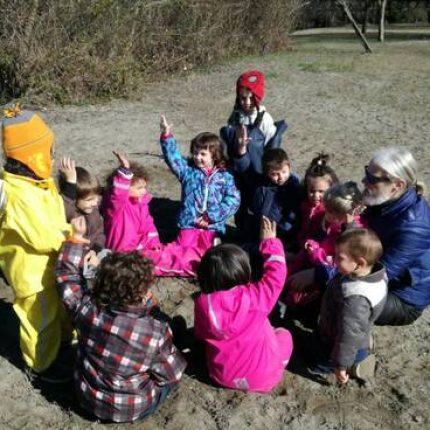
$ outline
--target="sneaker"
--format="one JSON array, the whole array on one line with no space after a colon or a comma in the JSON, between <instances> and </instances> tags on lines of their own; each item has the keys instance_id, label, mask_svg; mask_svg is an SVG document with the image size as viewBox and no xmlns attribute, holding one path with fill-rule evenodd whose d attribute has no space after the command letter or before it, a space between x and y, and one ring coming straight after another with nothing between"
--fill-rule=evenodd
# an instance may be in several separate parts
<instances>
[{"instance_id":1,"label":"sneaker","mask_svg":"<svg viewBox=\"0 0 430 430\"><path fill-rule=\"evenodd\" d=\"M26 373L30 380L38 380L42 382L53 384L63 384L71 382L73 379L73 368L63 364L56 362L54 362L49 368L41 372L36 372L32 369L28 368Z\"/></svg>"},{"instance_id":2,"label":"sneaker","mask_svg":"<svg viewBox=\"0 0 430 430\"><path fill-rule=\"evenodd\" d=\"M351 376L355 377L361 380L366 381L374 378L376 363L376 358L374 354L369 354L365 359L358 363L354 365L351 369Z\"/></svg>"}]
</instances>

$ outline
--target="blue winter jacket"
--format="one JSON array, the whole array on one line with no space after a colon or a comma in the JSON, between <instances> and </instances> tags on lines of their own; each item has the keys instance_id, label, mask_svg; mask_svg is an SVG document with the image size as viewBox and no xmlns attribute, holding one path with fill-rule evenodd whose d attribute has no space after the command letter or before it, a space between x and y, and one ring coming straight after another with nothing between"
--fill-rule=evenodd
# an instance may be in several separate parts
<instances>
[{"instance_id":1,"label":"blue winter jacket","mask_svg":"<svg viewBox=\"0 0 430 430\"><path fill-rule=\"evenodd\" d=\"M381 261L386 268L389 281L389 292L396 295L404 302L420 310L424 309L430 302L430 209L426 200L416 194L415 189L410 188L398 200L381 205L367 208L365 215L368 221L369 228L373 229L379 237L382 243L384 251Z\"/></svg>"},{"instance_id":2,"label":"blue winter jacket","mask_svg":"<svg viewBox=\"0 0 430 430\"><path fill-rule=\"evenodd\" d=\"M215 169L209 174L191 164L188 160L182 157L177 147L175 138L171 135L161 137L160 142L164 158L169 167L181 183L181 206L178 218L178 226L183 229L188 228L196 228L197 219L205 215L208 217L209 221L208 229L223 233L225 232L225 221L234 215L238 208L240 203L240 193L236 187L232 174L223 168Z\"/></svg>"},{"instance_id":3,"label":"blue winter jacket","mask_svg":"<svg viewBox=\"0 0 430 430\"><path fill-rule=\"evenodd\" d=\"M430 302L430 209L426 200L416 194L415 189L410 188L399 199L376 206L368 207L364 214L370 228L374 230L382 242L383 248L383 255L380 261L385 266L388 277L388 283L389 293L396 295L405 303L414 307L419 310L423 310ZM319 265L316 271L316 282L321 283L334 276L335 271Z\"/></svg>"},{"instance_id":4,"label":"blue winter jacket","mask_svg":"<svg viewBox=\"0 0 430 430\"><path fill-rule=\"evenodd\" d=\"M276 222L279 230L292 236L297 231L300 221L300 206L303 194L302 189L298 175L292 173L284 185L276 185L266 178L260 187L258 187L255 193L247 214L248 222L246 223L248 230L258 236L261 219L263 215Z\"/></svg>"}]
</instances>

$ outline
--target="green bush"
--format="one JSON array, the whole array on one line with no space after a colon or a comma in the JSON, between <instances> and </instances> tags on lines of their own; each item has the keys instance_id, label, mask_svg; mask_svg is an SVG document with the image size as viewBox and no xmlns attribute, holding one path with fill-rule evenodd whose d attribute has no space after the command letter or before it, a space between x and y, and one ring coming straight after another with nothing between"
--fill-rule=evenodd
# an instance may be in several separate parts
<instances>
[{"instance_id":1,"label":"green bush","mask_svg":"<svg viewBox=\"0 0 430 430\"><path fill-rule=\"evenodd\" d=\"M2 54L0 61L1 102L15 98L24 98L28 101L44 102L53 101L61 103L78 102L111 97L128 97L134 94L142 82L157 78L161 76L233 56L264 51L268 52L284 48L288 43L288 35L294 22L299 0L250 0L246 1L222 0L22 0L10 1L0 0L0 50Z\"/></svg>"}]
</instances>

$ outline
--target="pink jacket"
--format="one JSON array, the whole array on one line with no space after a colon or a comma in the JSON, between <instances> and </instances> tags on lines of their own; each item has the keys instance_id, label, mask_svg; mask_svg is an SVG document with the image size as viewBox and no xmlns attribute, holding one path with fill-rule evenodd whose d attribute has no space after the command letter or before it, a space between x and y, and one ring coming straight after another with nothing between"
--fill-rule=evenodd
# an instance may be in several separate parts
<instances>
[{"instance_id":1,"label":"pink jacket","mask_svg":"<svg viewBox=\"0 0 430 430\"><path fill-rule=\"evenodd\" d=\"M321 222L324 216L325 212L325 208L322 202L316 206L312 206L308 200L302 202L300 209L301 213L301 224L297 239L300 247L302 248L308 239L315 239L319 233L321 229Z\"/></svg>"},{"instance_id":2,"label":"pink jacket","mask_svg":"<svg viewBox=\"0 0 430 430\"><path fill-rule=\"evenodd\" d=\"M104 197L103 208L105 224L106 243L106 247L115 251L125 251L155 249L161 246L156 228L149 210L149 206L152 196L148 193L139 199L133 198L129 196L129 190L133 174L119 168L115 176L114 176L112 188Z\"/></svg>"},{"instance_id":3,"label":"pink jacket","mask_svg":"<svg viewBox=\"0 0 430 430\"><path fill-rule=\"evenodd\" d=\"M314 266L322 264L333 266L334 264L335 244L336 240L345 229L345 225L335 224L337 225L329 225L325 231L325 236L320 242L310 239L305 242L305 247L310 263ZM363 227L363 223L360 216L357 214L351 224L346 225L346 228Z\"/></svg>"},{"instance_id":4,"label":"pink jacket","mask_svg":"<svg viewBox=\"0 0 430 430\"><path fill-rule=\"evenodd\" d=\"M284 329L274 329L270 324L268 317L273 308L284 285L286 277L286 268L283 246L279 239L268 239L261 243L260 250L264 259L264 274L259 282L236 286L229 290L200 295L195 302L195 336L205 341L207 360L210 375L216 382L225 387L249 391L268 392L281 380L284 368L292 354L292 342L290 333Z\"/></svg>"}]
</instances>

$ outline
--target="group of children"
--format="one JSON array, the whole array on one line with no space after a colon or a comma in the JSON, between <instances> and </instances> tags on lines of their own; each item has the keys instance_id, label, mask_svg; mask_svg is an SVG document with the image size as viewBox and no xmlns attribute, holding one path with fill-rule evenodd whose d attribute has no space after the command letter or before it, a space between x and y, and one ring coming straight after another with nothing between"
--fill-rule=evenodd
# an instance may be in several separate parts
<instances>
[{"instance_id":1,"label":"group of children","mask_svg":"<svg viewBox=\"0 0 430 430\"><path fill-rule=\"evenodd\" d=\"M65 364L56 357L65 355L77 335L77 353L74 378L79 401L83 408L101 420L130 421L152 414L180 379L186 362L174 345L169 325L155 318L152 312L158 302L149 290L155 276L196 277L202 293L195 300L195 336L206 344L206 360L211 378L221 386L247 391L269 392L279 383L293 350L292 336L285 328L272 328L268 318L279 299L288 309L321 300L319 332L323 357L310 370L319 374L335 373L339 382L346 383L350 374L364 380L374 364L370 341L370 330L386 298L387 282L384 269L377 262L382 250L378 237L363 227L361 194L355 182L340 183L325 154L314 157L302 180L292 170L291 161L280 145L286 122L275 122L261 103L264 96L264 75L258 71L244 72L237 81L235 108L221 134L199 133L191 142L189 159L179 153L171 126L163 116L160 123L160 146L166 163L181 183L181 204L178 216L179 233L175 241L162 244L149 208L148 175L143 166L114 151L119 164L102 192L96 177L69 158L60 160L60 198L51 175L54 149L54 134L38 115L16 107L6 110L2 130L6 161L0 187L0 268L15 293L14 308L21 322L20 342L25 362L31 371L45 380L61 379ZM309 288L284 287L288 275L313 267L339 271L329 284L317 282ZM226 221L235 215L239 244L217 242L225 239ZM259 250L263 260L262 276L257 281L249 259Z\"/></svg>"}]
</instances>

